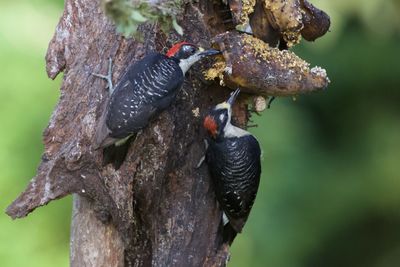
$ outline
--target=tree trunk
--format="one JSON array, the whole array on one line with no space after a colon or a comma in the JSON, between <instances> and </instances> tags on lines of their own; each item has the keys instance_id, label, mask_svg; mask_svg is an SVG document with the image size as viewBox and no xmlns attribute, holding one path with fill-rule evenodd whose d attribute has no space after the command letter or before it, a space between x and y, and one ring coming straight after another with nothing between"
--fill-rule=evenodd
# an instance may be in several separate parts
<instances>
[{"instance_id":1,"label":"tree trunk","mask_svg":"<svg viewBox=\"0 0 400 267\"><path fill-rule=\"evenodd\" d=\"M113 224L104 224L96 218L92 202L87 198L75 194L73 198L73 208L71 229L70 260L71 266L124 266L124 244Z\"/></svg>"},{"instance_id":2,"label":"tree trunk","mask_svg":"<svg viewBox=\"0 0 400 267\"><path fill-rule=\"evenodd\" d=\"M144 25L139 28L144 38L143 43L118 35L112 23L106 18L97 1L83 0L66 0L65 9L49 46L46 58L48 76L53 79L63 70L64 74L60 100L44 133L45 150L37 175L31 182L26 190L6 211L14 218L25 216L37 207L74 192L74 203L71 234L71 266L222 266L228 258L227 246L222 243L220 224L221 217L206 167L194 169L204 152L203 140L205 136L201 128L201 119L208 108L227 96L229 91L218 86L205 84L200 73L204 68L200 66L194 67L188 75L174 105L165 111L140 133L131 145L124 164L117 171L110 165L102 166L102 152L92 149L95 127L108 98L105 82L90 73L106 73L108 57L114 61L113 80L117 81L128 64L139 59L152 50L161 51L181 38L174 34L167 36L155 25ZM207 21L217 10L208 0L196 5L186 4L182 22L186 40L206 47L210 46L211 36L224 29L222 23L211 32Z\"/></svg>"}]
</instances>

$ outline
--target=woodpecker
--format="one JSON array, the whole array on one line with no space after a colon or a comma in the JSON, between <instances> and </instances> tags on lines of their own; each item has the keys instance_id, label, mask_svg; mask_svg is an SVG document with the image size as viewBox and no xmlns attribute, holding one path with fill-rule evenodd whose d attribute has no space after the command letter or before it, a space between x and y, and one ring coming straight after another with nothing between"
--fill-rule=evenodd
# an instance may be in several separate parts
<instances>
[{"instance_id":1,"label":"woodpecker","mask_svg":"<svg viewBox=\"0 0 400 267\"><path fill-rule=\"evenodd\" d=\"M207 144L208 144L205 157L213 182L217 199L224 213L224 240L231 244L237 233L241 232L248 217L251 209L255 200L258 189L261 171L260 157L261 153L260 146L256 138L248 132L231 124L232 106L240 90L238 89L232 93L228 100L219 104L208 113L204 120L204 127L208 133ZM229 221L230 222L226 222L225 215Z\"/></svg>"},{"instance_id":2,"label":"woodpecker","mask_svg":"<svg viewBox=\"0 0 400 267\"><path fill-rule=\"evenodd\" d=\"M110 58L109 67L109 71L107 76L93 73L93 75L103 78L107 80L111 96L107 106L102 115L96 131L94 148L105 148L112 145L118 146L122 144L131 136L148 125L149 121L162 111L169 107L176 97L178 90L182 85L185 77L185 74L193 64L205 57L219 54L221 52L213 49L205 50L193 44L186 42L180 42L171 47L166 54L156 53L152 53L135 63L127 67L125 73L116 85L114 90L111 79L112 69L112 63Z\"/></svg>"}]
</instances>

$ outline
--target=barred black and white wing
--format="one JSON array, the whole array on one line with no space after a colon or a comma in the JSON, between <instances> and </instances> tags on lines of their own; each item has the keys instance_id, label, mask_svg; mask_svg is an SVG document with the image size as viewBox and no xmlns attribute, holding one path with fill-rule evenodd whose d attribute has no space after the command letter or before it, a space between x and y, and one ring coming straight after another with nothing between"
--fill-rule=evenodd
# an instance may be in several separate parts
<instances>
[{"instance_id":1,"label":"barred black and white wing","mask_svg":"<svg viewBox=\"0 0 400 267\"><path fill-rule=\"evenodd\" d=\"M105 147L138 131L146 126L153 117L169 106L175 99L178 88L182 85L184 78L182 71L179 66L178 62L174 59L158 53L152 53L131 66L118 82L100 122L96 135L96 139L97 147Z\"/></svg>"},{"instance_id":2,"label":"barred black and white wing","mask_svg":"<svg viewBox=\"0 0 400 267\"><path fill-rule=\"evenodd\" d=\"M259 184L261 171L260 158L261 153L259 144L255 137L249 134L244 136L225 138L219 141L210 140L209 147L207 151L207 161L214 184L217 198L222 208L229 219L231 225L236 232L240 233L246 221L256 197Z\"/></svg>"}]
</instances>

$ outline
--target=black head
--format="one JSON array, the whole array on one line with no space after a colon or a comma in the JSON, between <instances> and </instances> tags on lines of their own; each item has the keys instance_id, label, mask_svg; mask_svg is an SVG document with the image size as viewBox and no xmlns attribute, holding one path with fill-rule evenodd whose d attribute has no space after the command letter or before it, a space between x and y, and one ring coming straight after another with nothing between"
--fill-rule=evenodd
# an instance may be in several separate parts
<instances>
[{"instance_id":1,"label":"black head","mask_svg":"<svg viewBox=\"0 0 400 267\"><path fill-rule=\"evenodd\" d=\"M179 64L184 74L194 63L195 63L205 57L220 54L221 52L217 50L213 49L205 50L193 44L186 42L181 42L176 44L167 52L166 56L174 59L179 61Z\"/></svg>"},{"instance_id":2,"label":"black head","mask_svg":"<svg viewBox=\"0 0 400 267\"><path fill-rule=\"evenodd\" d=\"M226 126L231 124L232 105L233 105L236 98L240 91L238 88L236 91L232 92L228 100L217 105L213 108L205 118L203 123L204 127L212 138L216 139L224 134L224 130Z\"/></svg>"},{"instance_id":3,"label":"black head","mask_svg":"<svg viewBox=\"0 0 400 267\"><path fill-rule=\"evenodd\" d=\"M185 42L180 42L171 47L168 51L166 55L169 57L173 57L179 60L182 60L190 58L191 56L198 55L199 59L208 56L216 55L221 53L220 51L213 49L206 50L191 43Z\"/></svg>"},{"instance_id":4,"label":"black head","mask_svg":"<svg viewBox=\"0 0 400 267\"><path fill-rule=\"evenodd\" d=\"M179 60L184 59L186 59L195 54L199 51L199 47L196 46L196 45L186 42L181 42L176 44L170 49L169 50L166 55L169 57L173 57Z\"/></svg>"}]
</instances>

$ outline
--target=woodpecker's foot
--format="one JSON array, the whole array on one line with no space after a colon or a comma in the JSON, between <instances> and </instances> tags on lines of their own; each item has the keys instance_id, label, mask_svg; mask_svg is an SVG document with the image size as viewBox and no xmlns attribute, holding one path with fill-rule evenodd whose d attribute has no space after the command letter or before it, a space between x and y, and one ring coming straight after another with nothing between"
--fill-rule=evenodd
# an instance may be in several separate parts
<instances>
[{"instance_id":1,"label":"woodpecker's foot","mask_svg":"<svg viewBox=\"0 0 400 267\"><path fill-rule=\"evenodd\" d=\"M110 96L113 92L114 88L113 89L112 76L112 60L110 56L109 60L108 73L107 75L103 75L95 73L93 73L91 74L97 77L102 78L106 80L107 80L109 90L110 94Z\"/></svg>"},{"instance_id":2,"label":"woodpecker's foot","mask_svg":"<svg viewBox=\"0 0 400 267\"><path fill-rule=\"evenodd\" d=\"M258 127L258 124L250 124L245 127L249 128L253 128Z\"/></svg>"},{"instance_id":3,"label":"woodpecker's foot","mask_svg":"<svg viewBox=\"0 0 400 267\"><path fill-rule=\"evenodd\" d=\"M205 155L203 155L196 166L195 169L199 169L201 167L205 160ZM207 151L208 147L208 143L206 139L204 139L205 151Z\"/></svg>"},{"instance_id":4,"label":"woodpecker's foot","mask_svg":"<svg viewBox=\"0 0 400 267\"><path fill-rule=\"evenodd\" d=\"M273 96L269 99L267 106L267 109L270 109L272 103L275 99L277 97Z\"/></svg>"}]
</instances>

